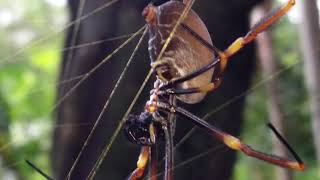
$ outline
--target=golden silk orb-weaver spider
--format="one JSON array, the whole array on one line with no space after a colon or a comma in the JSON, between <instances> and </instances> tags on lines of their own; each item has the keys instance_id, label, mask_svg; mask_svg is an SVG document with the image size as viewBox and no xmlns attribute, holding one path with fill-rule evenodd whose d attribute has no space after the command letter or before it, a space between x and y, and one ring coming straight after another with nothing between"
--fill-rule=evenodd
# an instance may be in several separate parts
<instances>
[{"instance_id":1,"label":"golden silk orb-weaver spider","mask_svg":"<svg viewBox=\"0 0 320 180\"><path fill-rule=\"evenodd\" d=\"M169 180L173 180L173 144L172 139L174 132L174 115L179 115L194 123L196 126L206 131L231 149L241 151L247 155L282 167L301 171L304 170L304 164L301 159L275 128L272 124L268 124L269 127L276 136L289 151L296 160L291 160L287 158L261 152L256 150L241 142L241 140L223 131L208 123L184 109L176 106L175 98L185 103L192 104L199 102L205 97L206 93L214 90L219 87L221 81L221 77L229 59L243 47L253 41L259 33L263 31L288 12L295 4L295 0L290 0L284 5L273 11L254 26L246 35L235 40L226 50L222 51L215 47L212 43L211 38L205 25L199 17L190 7L195 0L184 0L183 2L175 1L170 1L158 6L151 4L144 8L142 14L146 21L149 31L149 51L152 67L157 76L150 97L145 106L145 111L138 115L129 115L124 127L125 133L130 141L141 146L141 151L137 163L137 167L128 177L129 180L141 179L145 173L148 163L149 165L149 178L153 180L157 179L158 173L157 168L158 164L157 155L157 142L161 139L165 139L165 162L164 179ZM47 179L53 179L36 166L31 162L27 160L28 164Z\"/></svg>"},{"instance_id":2,"label":"golden silk orb-weaver spider","mask_svg":"<svg viewBox=\"0 0 320 180\"><path fill-rule=\"evenodd\" d=\"M304 163L286 141L271 124L267 124L277 137L292 154L295 160L291 160L286 158L260 152L241 142L241 140L231 135L226 133L184 109L176 106L175 98L185 103L192 104L199 102L204 98L207 92L215 90L221 84L221 77L229 59L231 57L246 45L253 41L259 34L288 12L295 4L295 0L290 0L284 5L273 11L254 26L244 37L240 37L233 42L226 50L222 51L213 46L211 38L205 25L197 14L190 8L194 0L186 0L182 2L176 1L170 1L158 6L151 4L144 8L142 14L146 21L149 31L149 51L152 67L157 76L150 97L145 106L145 111L138 115L129 115L124 128L127 136L130 141L142 146L136 169L130 174L128 179L132 180L142 178L145 173L146 166L149 164L149 179L157 179L157 158L156 145L159 139L165 139L165 168L164 179L169 180L173 179L172 173L173 163L173 144L172 140L174 125L174 115L179 115L191 121L197 126L211 134L217 139L232 149L241 151L247 155L282 167L301 171L304 170Z\"/></svg>"}]
</instances>

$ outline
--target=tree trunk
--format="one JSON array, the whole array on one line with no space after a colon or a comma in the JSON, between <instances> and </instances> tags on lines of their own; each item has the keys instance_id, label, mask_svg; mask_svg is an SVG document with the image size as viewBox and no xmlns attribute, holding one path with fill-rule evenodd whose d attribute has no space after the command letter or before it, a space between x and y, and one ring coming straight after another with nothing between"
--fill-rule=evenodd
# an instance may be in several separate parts
<instances>
[{"instance_id":1,"label":"tree trunk","mask_svg":"<svg viewBox=\"0 0 320 180\"><path fill-rule=\"evenodd\" d=\"M272 39L270 31L267 30L259 35L257 39L257 47L258 55L262 69L263 79L267 79L271 76L275 74L278 70L277 64L274 56L272 44ZM269 120L285 137L285 125L283 117L283 113L282 113L279 100L280 98L279 88L277 78L270 80L266 82L266 87L267 99L269 115ZM256 23L270 11L272 2L265 0L265 2L254 9L253 14L253 22ZM276 176L278 180L292 180L292 174L290 170L279 167L275 167L277 171ZM288 154L285 148L278 139L274 137L273 139L274 149L274 153L284 157L288 157Z\"/></svg>"},{"instance_id":2,"label":"tree trunk","mask_svg":"<svg viewBox=\"0 0 320 180\"><path fill-rule=\"evenodd\" d=\"M319 62L320 56L320 36L319 19L319 15L317 7L317 4L315 0L309 0L307 1L303 1L299 4L301 4L302 19L302 23L300 27L302 46L302 50L304 58L304 63L306 83L309 93L310 104L311 110L313 134L316 151L317 160L320 162L320 100L320 66Z\"/></svg>"},{"instance_id":3,"label":"tree trunk","mask_svg":"<svg viewBox=\"0 0 320 180\"><path fill-rule=\"evenodd\" d=\"M117 79L133 48L136 41L93 74L56 109L56 124L91 124L91 126L68 126L55 129L52 155L54 179L64 179L98 116ZM148 71L150 63L145 41L129 71L124 83L121 84L93 137L76 167L71 179L85 179L104 146L109 140L114 130L127 108ZM261 0L238 0L234 1L202 0L195 3L194 9L205 22L212 37L214 44L221 49L225 48L238 37L246 34L249 26L249 13L251 8ZM145 23L140 14L147 1L121 1L81 22L76 41L76 45L134 32ZM210 93L200 104L184 106L201 117L233 98L239 95L248 89L255 62L254 48L251 44L233 58L227 68L222 85L216 92ZM175 179L213 179L226 180L232 176L233 165L236 159L235 152L230 150L226 151L221 148L206 156L182 167L175 169L174 174ZM135 168L140 148L129 143L124 136L120 135L98 172L96 179L124 179ZM61 67L60 82L87 72L103 59L109 53L118 46L119 42L106 42L98 45L86 47L74 50L73 55L69 60L64 53ZM238 137L240 133L245 97L239 98L239 100L211 116L209 120L215 120L215 125ZM209 135L198 131L175 152L176 165L185 160L220 145ZM194 126L183 119L178 118L175 139L178 140ZM107 0L91 0L86 2L83 14L86 14L108 2ZM134 109L134 113L140 113L143 109L144 104L148 98L152 83L149 84ZM72 20L76 18L79 1L69 0ZM57 97L59 100L75 83L70 83L58 88L59 93ZM72 28L68 30L65 46L71 46Z\"/></svg>"}]
</instances>

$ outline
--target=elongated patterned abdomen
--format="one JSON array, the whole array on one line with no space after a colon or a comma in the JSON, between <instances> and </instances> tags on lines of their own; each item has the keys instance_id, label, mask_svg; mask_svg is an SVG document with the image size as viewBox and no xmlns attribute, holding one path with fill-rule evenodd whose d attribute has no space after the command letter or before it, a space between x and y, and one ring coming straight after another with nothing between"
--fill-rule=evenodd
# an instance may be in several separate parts
<instances>
[{"instance_id":1,"label":"elongated patterned abdomen","mask_svg":"<svg viewBox=\"0 0 320 180\"><path fill-rule=\"evenodd\" d=\"M163 77L167 80L184 76L193 72L210 63L214 59L214 54L198 40L185 29L181 26L179 26L173 38L160 61L162 66L158 66L156 70L159 76ZM184 9L185 5L181 2L177 1L171 1L157 7L150 5L144 9L143 14L148 24L149 30L149 52L151 61L154 62L160 52L162 47ZM200 36L212 46L212 41L205 25L195 12L191 10L182 24L186 25ZM181 84L177 88L190 88L199 87L210 83L213 73L213 69ZM195 94L181 95L177 97L183 102L191 104L199 102L203 99L206 93L197 93Z\"/></svg>"}]
</instances>

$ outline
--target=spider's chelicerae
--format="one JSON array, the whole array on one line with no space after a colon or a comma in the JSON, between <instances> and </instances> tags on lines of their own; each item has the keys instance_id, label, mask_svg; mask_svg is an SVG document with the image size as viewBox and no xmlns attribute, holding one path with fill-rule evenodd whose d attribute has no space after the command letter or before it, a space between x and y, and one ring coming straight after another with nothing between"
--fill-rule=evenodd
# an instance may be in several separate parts
<instances>
[{"instance_id":1,"label":"spider's chelicerae","mask_svg":"<svg viewBox=\"0 0 320 180\"><path fill-rule=\"evenodd\" d=\"M226 50L222 51L213 46L210 36L205 25L196 13L190 9L193 0L185 0L184 2L174 1L170 1L161 5L157 6L150 4L143 10L142 14L147 23L149 31L149 52L152 63L151 64L153 69L157 75L157 79L151 92L150 98L145 105L145 111L138 115L130 115L127 120L125 126L125 132L129 140L142 146L141 152L138 160L136 170L131 173L128 179L138 179L142 177L149 161L150 173L150 179L156 179L157 173L157 165L156 144L159 139L164 138L166 143L165 160L165 179L172 179L173 149L173 144L172 140L174 125L174 116L179 115L191 121L200 128L208 132L231 149L242 151L247 155L269 162L282 167L298 170L303 170L304 166L303 162L284 139L272 125L268 124L270 128L296 159L294 161L286 158L267 154L256 150L243 143L237 138L224 132L184 109L176 106L175 101L177 99L185 103L192 104L199 102L204 98L207 92L215 90L221 84L221 77L229 58L239 51L243 47L253 41L259 33L263 31L285 14L294 6L296 0L290 0L284 5L272 12L264 18L249 31L246 35L235 40ZM167 46L164 52L162 52L162 46Z\"/></svg>"}]
</instances>

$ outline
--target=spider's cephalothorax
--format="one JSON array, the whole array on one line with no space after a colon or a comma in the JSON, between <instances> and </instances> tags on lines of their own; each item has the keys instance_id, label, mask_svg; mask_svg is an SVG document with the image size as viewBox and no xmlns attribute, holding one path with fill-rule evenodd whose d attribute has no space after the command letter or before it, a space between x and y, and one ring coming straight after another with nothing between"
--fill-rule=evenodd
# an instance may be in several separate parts
<instances>
[{"instance_id":1,"label":"spider's cephalothorax","mask_svg":"<svg viewBox=\"0 0 320 180\"><path fill-rule=\"evenodd\" d=\"M183 27L179 27L173 37L162 58L157 63L155 61L161 50L161 49L185 7L184 3L177 1L170 1L159 6L149 5L146 7L142 13L148 25L149 31L149 52L152 64L154 65L159 78L165 81L181 77L196 71L208 64L215 57L212 51L203 45ZM193 30L198 35L212 46L212 41L205 25L195 12L191 10L183 22L183 25L187 26ZM208 84L212 80L213 68L194 78L179 84L177 87L186 89L187 88L199 87ZM178 95L178 99L186 103L193 104L201 101L204 97L206 93L196 93L192 94Z\"/></svg>"},{"instance_id":2,"label":"spider's cephalothorax","mask_svg":"<svg viewBox=\"0 0 320 180\"><path fill-rule=\"evenodd\" d=\"M148 112L144 112L139 115L129 115L129 116L124 126L125 134L127 136L128 140L135 144L149 146L155 143L155 138L150 135L150 128L152 128L151 124L152 120L152 116Z\"/></svg>"},{"instance_id":3,"label":"spider's cephalothorax","mask_svg":"<svg viewBox=\"0 0 320 180\"><path fill-rule=\"evenodd\" d=\"M129 141L135 144L146 146L150 146L154 144L155 144L155 137L157 137L157 139L163 139L164 135L161 124L157 122L153 122L152 115L147 112L144 112L139 115L129 115L129 116L124 126L124 131Z\"/></svg>"},{"instance_id":4,"label":"spider's cephalothorax","mask_svg":"<svg viewBox=\"0 0 320 180\"><path fill-rule=\"evenodd\" d=\"M133 143L140 145L149 146L153 145L155 142L155 138L159 139L163 139L163 132L162 125L166 123L164 118L162 118L162 113L158 111L157 105L160 100L159 97L159 87L161 83L158 79L155 83L155 88L151 92L150 99L146 103L145 107L145 111L138 115L129 115L126 121L124 126L125 134L129 140Z\"/></svg>"}]
</instances>

